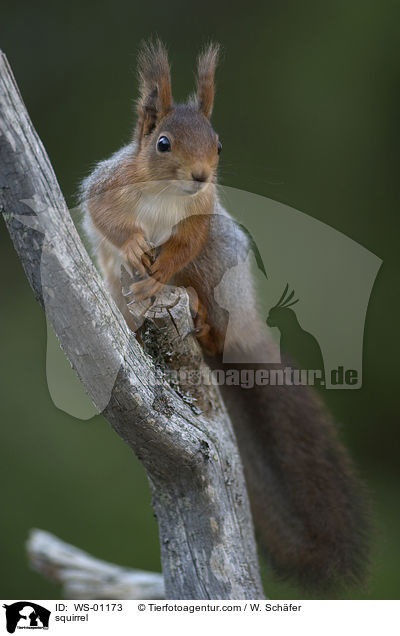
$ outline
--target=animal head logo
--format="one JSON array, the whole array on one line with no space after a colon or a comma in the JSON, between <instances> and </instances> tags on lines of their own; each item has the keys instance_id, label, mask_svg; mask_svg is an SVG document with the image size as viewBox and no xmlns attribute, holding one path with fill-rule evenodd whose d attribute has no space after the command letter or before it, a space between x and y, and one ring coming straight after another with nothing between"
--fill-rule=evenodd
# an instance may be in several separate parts
<instances>
[{"instance_id":1,"label":"animal head logo","mask_svg":"<svg viewBox=\"0 0 400 636\"><path fill-rule=\"evenodd\" d=\"M6 627L8 632L13 634L17 628L22 629L48 629L50 616L51 612L45 608L35 603L26 601L21 601L8 605L4 604L3 606L6 611Z\"/></svg>"}]
</instances>

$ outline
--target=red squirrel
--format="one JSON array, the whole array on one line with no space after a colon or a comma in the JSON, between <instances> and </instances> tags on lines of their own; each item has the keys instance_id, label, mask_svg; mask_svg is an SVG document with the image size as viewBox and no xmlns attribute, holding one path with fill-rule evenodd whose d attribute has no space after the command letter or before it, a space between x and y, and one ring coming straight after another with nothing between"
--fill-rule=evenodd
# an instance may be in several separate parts
<instances>
[{"instance_id":1,"label":"red squirrel","mask_svg":"<svg viewBox=\"0 0 400 636\"><path fill-rule=\"evenodd\" d=\"M191 288L197 294L196 331L210 365L221 368L223 351L257 352L260 347L273 348L273 343L258 312L251 268L246 257L250 249L248 236L231 218L218 199L216 189L218 160L222 145L210 122L214 98L214 79L219 47L211 43L198 58L196 94L186 104L175 104L172 97L170 71L166 49L160 41L143 45L138 60L140 95L137 104L137 121L132 142L98 165L82 185L81 196L85 210L87 231L95 244L99 266L113 296L132 331L136 329L121 290L121 264L125 262L142 276L132 287L136 300L154 297L166 283ZM335 427L315 392L304 386L266 386L222 388L235 430L244 467L256 532L261 547L279 576L295 578L299 583L321 589L361 579L368 557L368 518L363 491L345 449L337 438ZM241 263L239 281L231 290L230 304L234 307L235 325L227 331L228 315L215 299L214 292L226 271ZM250 366L238 363L237 369Z\"/></svg>"}]
</instances>

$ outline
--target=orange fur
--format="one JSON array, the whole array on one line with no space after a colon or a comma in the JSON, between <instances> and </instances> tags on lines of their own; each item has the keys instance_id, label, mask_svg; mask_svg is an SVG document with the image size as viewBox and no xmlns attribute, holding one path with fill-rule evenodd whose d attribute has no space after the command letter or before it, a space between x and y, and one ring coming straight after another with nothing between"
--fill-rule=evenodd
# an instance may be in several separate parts
<instances>
[{"instance_id":1,"label":"orange fur","mask_svg":"<svg viewBox=\"0 0 400 636\"><path fill-rule=\"evenodd\" d=\"M126 151L121 159L113 163L113 168L93 179L87 190L87 206L94 226L103 238L119 249L124 260L146 277L132 287L138 301L155 294L198 255L207 240L210 215L214 214L216 170L218 163L218 138L209 121L214 94L213 81L218 47L212 46L199 57L198 104L174 105L172 101L170 73L166 51L160 41L143 46L139 56L140 97L137 104L138 120L134 135L134 142ZM160 154L157 149L157 139L162 135L167 136L172 146L172 152ZM162 243L161 252L152 265L147 255L159 239ZM104 275L113 277L114 273L106 270ZM197 293L204 297L202 290L198 288ZM153 231L158 223L158 234Z\"/></svg>"}]
</instances>

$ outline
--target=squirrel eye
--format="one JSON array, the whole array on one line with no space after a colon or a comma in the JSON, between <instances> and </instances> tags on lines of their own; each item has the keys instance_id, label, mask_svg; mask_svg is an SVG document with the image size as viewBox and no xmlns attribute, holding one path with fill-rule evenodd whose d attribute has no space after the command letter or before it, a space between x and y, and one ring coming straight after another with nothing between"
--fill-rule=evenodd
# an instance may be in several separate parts
<instances>
[{"instance_id":1,"label":"squirrel eye","mask_svg":"<svg viewBox=\"0 0 400 636\"><path fill-rule=\"evenodd\" d=\"M171 145L169 140L166 136L162 136L158 139L157 146L157 150L160 152L167 152L171 151Z\"/></svg>"},{"instance_id":2,"label":"squirrel eye","mask_svg":"<svg viewBox=\"0 0 400 636\"><path fill-rule=\"evenodd\" d=\"M221 153L222 149L222 145L220 141L219 140L217 146L218 152L218 156Z\"/></svg>"}]
</instances>

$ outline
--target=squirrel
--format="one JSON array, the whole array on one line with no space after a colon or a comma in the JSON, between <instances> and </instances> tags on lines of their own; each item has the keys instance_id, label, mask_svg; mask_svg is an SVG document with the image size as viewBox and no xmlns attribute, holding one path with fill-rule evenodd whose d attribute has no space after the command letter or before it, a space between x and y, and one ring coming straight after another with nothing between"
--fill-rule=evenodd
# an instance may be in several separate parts
<instances>
[{"instance_id":1,"label":"squirrel","mask_svg":"<svg viewBox=\"0 0 400 636\"><path fill-rule=\"evenodd\" d=\"M98 264L112 295L131 329L137 329L121 290L121 264L126 263L142 277L131 286L136 301L154 297L166 283L186 287L195 297L193 314L196 333L210 366L222 368L222 351L254 352L275 347L259 314L252 273L247 255L250 249L248 236L221 205L216 190L218 163L222 145L211 124L219 46L211 42L197 58L197 92L185 103L173 103L170 70L166 48L160 41L143 43L138 59L140 93L137 105L137 121L132 141L108 159L99 163L81 185L81 201L84 209L86 230L96 249ZM299 584L321 590L361 581L368 559L368 514L364 491L346 450L338 438L335 426L316 393L308 386L263 386L247 389L230 386L221 387L233 424L244 468L256 533L260 546L278 576L293 579ZM215 300L214 291L227 271L239 263L241 268L238 282L229 288L236 323L227 330L229 315ZM249 368L239 357L236 368ZM252 362L252 369L261 366Z\"/></svg>"}]
</instances>

